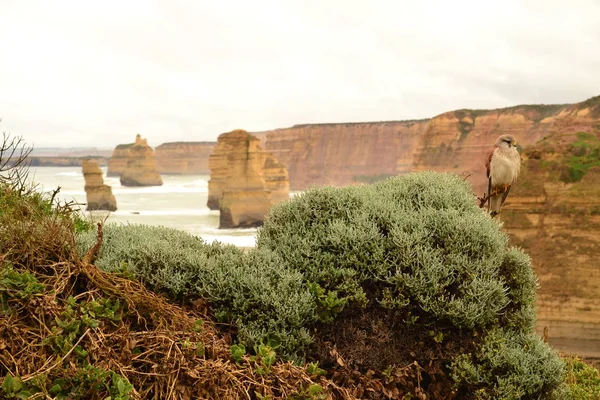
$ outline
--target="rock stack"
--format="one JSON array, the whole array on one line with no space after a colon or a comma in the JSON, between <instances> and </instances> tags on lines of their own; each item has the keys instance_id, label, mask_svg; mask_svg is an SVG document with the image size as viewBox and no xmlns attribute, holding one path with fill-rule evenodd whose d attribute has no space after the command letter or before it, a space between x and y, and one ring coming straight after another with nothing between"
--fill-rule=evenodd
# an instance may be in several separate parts
<instances>
[{"instance_id":1,"label":"rock stack","mask_svg":"<svg viewBox=\"0 0 600 400\"><path fill-rule=\"evenodd\" d=\"M134 143L129 143L127 144L120 144L116 146L108 162L107 177L120 177L125 169L126 169L130 154L130 150Z\"/></svg>"},{"instance_id":2,"label":"rock stack","mask_svg":"<svg viewBox=\"0 0 600 400\"><path fill-rule=\"evenodd\" d=\"M231 132L220 135L216 147L209 159L209 167L211 171L211 178L209 182L209 189L208 208L220 210L220 228L231 228L254 227L262 225L268 211L273 205L289 198L289 182L286 168L276 160L274 156L261 148L259 139L243 130L236 130Z\"/></svg>"},{"instance_id":3,"label":"rock stack","mask_svg":"<svg viewBox=\"0 0 600 400\"><path fill-rule=\"evenodd\" d=\"M85 189L87 200L87 206L86 211L102 210L113 211L117 210L116 201L110 186L104 184L102 174L97 161L93 160L83 160L82 165L82 170L85 182Z\"/></svg>"},{"instance_id":4,"label":"rock stack","mask_svg":"<svg viewBox=\"0 0 600 400\"><path fill-rule=\"evenodd\" d=\"M127 149L127 165L123 171L120 178L121 185L126 186L160 186L163 184L162 179L158 171L155 157L153 149L147 143L147 139L142 139L138 133L134 144Z\"/></svg>"}]
</instances>

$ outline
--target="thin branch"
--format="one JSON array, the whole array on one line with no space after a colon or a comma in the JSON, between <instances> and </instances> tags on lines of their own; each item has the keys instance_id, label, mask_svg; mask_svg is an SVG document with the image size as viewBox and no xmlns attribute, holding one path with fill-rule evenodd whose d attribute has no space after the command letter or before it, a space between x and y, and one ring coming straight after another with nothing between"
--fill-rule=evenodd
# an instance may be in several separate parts
<instances>
[{"instance_id":1,"label":"thin branch","mask_svg":"<svg viewBox=\"0 0 600 400\"><path fill-rule=\"evenodd\" d=\"M62 358L53 365L45 370L42 369L42 370L35 373L29 376L22 378L22 381L25 382L31 379L36 376L46 373L55 368L64 362L66 359L73 351L90 331L89 327L83 334L71 348Z\"/></svg>"},{"instance_id":2,"label":"thin branch","mask_svg":"<svg viewBox=\"0 0 600 400\"><path fill-rule=\"evenodd\" d=\"M82 261L86 265L91 264L95 256L99 250L101 246L103 237L102 224L98 222L97 227L98 225L97 235L97 239L96 243L92 246L85 255Z\"/></svg>"}]
</instances>

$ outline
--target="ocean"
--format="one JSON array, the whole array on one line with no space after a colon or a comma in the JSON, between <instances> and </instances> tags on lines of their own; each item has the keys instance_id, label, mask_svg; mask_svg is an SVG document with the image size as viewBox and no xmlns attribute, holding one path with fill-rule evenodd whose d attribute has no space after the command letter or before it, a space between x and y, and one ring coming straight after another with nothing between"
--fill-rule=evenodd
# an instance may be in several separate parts
<instances>
[{"instance_id":1,"label":"ocean","mask_svg":"<svg viewBox=\"0 0 600 400\"><path fill-rule=\"evenodd\" d=\"M101 220L108 215L107 223L136 224L163 226L178 229L200 237L207 242L217 241L243 247L254 247L257 229L219 229L219 211L210 210L206 205L208 197L208 175L162 175L163 185L150 187L122 187L118 177L106 177L106 167L101 168L104 175L104 183L110 186L117 202L117 212L96 211L84 213L94 220ZM75 202L79 204L87 202L84 187L84 178L80 167L30 167L29 180L38 185L40 191L51 193L59 186L60 190L56 197L62 202ZM85 205L80 205L81 210L85 212Z\"/></svg>"}]
</instances>

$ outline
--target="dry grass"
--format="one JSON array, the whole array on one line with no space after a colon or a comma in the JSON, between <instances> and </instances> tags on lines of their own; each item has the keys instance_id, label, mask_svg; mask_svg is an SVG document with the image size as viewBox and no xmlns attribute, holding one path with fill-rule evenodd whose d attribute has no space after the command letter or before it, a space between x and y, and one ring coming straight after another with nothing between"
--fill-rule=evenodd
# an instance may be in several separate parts
<instances>
[{"instance_id":1,"label":"dry grass","mask_svg":"<svg viewBox=\"0 0 600 400\"><path fill-rule=\"evenodd\" d=\"M88 399L105 399L116 386L105 375L94 385L92 374L101 371L111 371L126 379L134 387L126 394L133 399L224 399L287 398L303 393L312 385L320 384L327 398L354 399L349 393L326 379L308 375L307 368L286 363L275 363L267 373L260 370L261 360L246 356L238 363L232 361L229 341L218 332L208 316L198 310L186 309L170 303L134 280L99 270L93 263L94 256L102 244L102 225L98 224L97 242L83 258L77 255L74 238L76 220L70 207L48 207L49 201L38 196L23 196L2 185L0 196L0 378L17 377L23 390L27 390L37 398L55 398L51 388L59 381L62 385L61 393Z\"/></svg>"}]
</instances>

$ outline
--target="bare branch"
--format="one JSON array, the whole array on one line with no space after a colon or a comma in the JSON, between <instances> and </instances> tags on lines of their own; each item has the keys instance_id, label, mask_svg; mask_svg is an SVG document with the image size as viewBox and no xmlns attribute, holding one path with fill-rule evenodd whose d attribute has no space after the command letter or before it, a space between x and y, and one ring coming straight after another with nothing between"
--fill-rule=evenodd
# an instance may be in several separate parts
<instances>
[{"instance_id":1,"label":"bare branch","mask_svg":"<svg viewBox=\"0 0 600 400\"><path fill-rule=\"evenodd\" d=\"M26 145L24 139L19 136L11 136L9 133L3 132L0 144L0 183L5 183L13 190L21 192L26 192L29 185L28 181L30 162L29 156L34 148Z\"/></svg>"}]
</instances>

